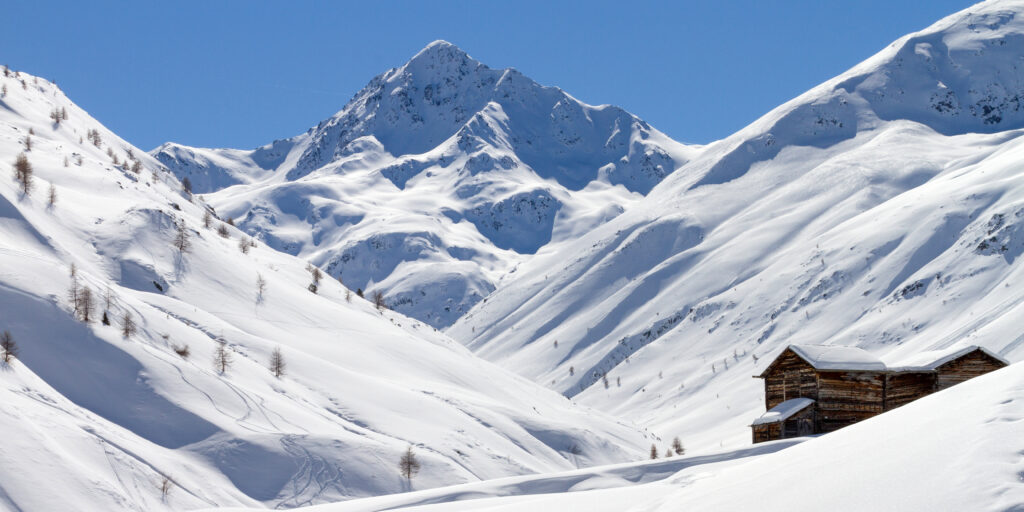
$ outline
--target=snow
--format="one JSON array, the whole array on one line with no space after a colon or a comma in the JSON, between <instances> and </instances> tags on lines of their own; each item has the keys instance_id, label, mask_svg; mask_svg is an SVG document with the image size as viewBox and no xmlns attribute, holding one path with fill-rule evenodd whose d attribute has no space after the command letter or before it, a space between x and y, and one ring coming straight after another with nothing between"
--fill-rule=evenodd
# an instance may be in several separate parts
<instances>
[{"instance_id":1,"label":"snow","mask_svg":"<svg viewBox=\"0 0 1024 512\"><path fill-rule=\"evenodd\" d=\"M971 345L964 347L951 347L941 350L928 351L897 359L888 359L887 366L891 371L930 371L970 353L979 350L991 357L1008 365L1009 361L987 349L976 345Z\"/></svg>"},{"instance_id":2,"label":"snow","mask_svg":"<svg viewBox=\"0 0 1024 512\"><path fill-rule=\"evenodd\" d=\"M0 78L0 161L13 162L30 134L37 189L26 197L11 180L0 180L0 330L10 330L21 347L20 357L0 370L0 510L158 510L321 506L325 510L427 509L746 510L905 509L1014 510L1024 503L1023 366L1024 256L1024 67L1024 1L988 1L902 38L861 64L779 107L732 136L704 147L684 146L617 107L584 105L559 89L538 85L513 69L491 70L449 43L434 42L406 64L374 78L341 112L305 133L249 151L165 145L146 155L107 130L47 81L23 74ZM765 410L759 374L789 346L821 369L928 368L977 345L1012 365L828 435L751 446L748 420ZM67 298L71 264L111 317L112 325L74 320ZM411 483L397 476L397 459L411 445L424 467ZM662 454L677 435L687 446L687 456L644 462L651 444ZM378 310L349 290L383 291L394 310ZM235 363L223 374L210 364L218 342L224 342ZM266 365L278 346L287 359L287 374L275 379ZM181 223L193 242L184 255L170 245ZM329 275L310 293L309 260ZM138 332L124 337L119 327L126 313L136 320ZM188 177L202 197L182 194L178 177ZM54 124L48 114L66 107L70 119ZM238 240L253 235L259 242L243 253ZM220 217L208 229L201 219L210 208ZM94 128L104 141L96 147L83 136ZM167 497L158 488L164 477L175 484ZM213 230L234 217L225 239ZM45 201L51 183L59 196L54 206ZM134 159L144 168L137 174L122 162Z\"/></svg>"},{"instance_id":3,"label":"snow","mask_svg":"<svg viewBox=\"0 0 1024 512\"><path fill-rule=\"evenodd\" d=\"M412 444L425 468L416 489L509 476L556 471L643 458L650 435L640 427L580 405L483 360L432 327L389 310L380 311L332 279L324 279L312 294L306 261L259 244L239 250L240 230L226 225L226 239L215 232L222 220L203 228L204 202L181 192L180 183L154 159L111 133L44 79L13 73L0 79L7 91L0 104L0 161L11 163L23 150L34 169L35 190L24 196L12 179L0 179L0 331L10 331L20 348L19 357L0 371L0 428L6 436L0 451L0 510L173 510L215 506L291 507L399 492L407 487L394 470L401 453ZM69 304L72 263L81 287L91 288L97 306L89 323L76 320ZM214 369L213 353L221 340L235 361L224 374ZM287 362L286 375L276 379L267 368L272 351L279 346ZM171 246L178 225L184 225L192 246L182 254ZM129 313L138 330L122 337L121 324ZM48 114L63 106L69 119L53 124ZM171 494L162 497L159 485L165 476L173 482ZM96 129L103 141L96 147L84 136ZM39 482L48 482L60 492L40 492ZM46 201L51 183L58 196L53 206ZM258 275L267 283L262 296L256 288ZM139 160L142 171L131 172L131 157ZM105 309L111 326L98 321ZM187 359L174 351L188 346Z\"/></svg>"},{"instance_id":4,"label":"snow","mask_svg":"<svg viewBox=\"0 0 1024 512\"><path fill-rule=\"evenodd\" d=\"M882 371L886 370L885 364L877 357L859 347L812 345L789 345L787 348L792 350L815 368L819 370L849 370Z\"/></svg>"},{"instance_id":5,"label":"snow","mask_svg":"<svg viewBox=\"0 0 1024 512\"><path fill-rule=\"evenodd\" d=\"M740 447L750 443L748 420L765 412L761 383L754 379L789 345L853 346L872 356L859 359L859 369L886 369L880 359L971 345L983 346L1011 363L1024 358L1024 339L1019 320L1024 311L1024 266L1024 176L1018 170L1024 154L1024 113L1002 99L1024 94L1019 57L1024 50L1024 3L984 2L901 39L849 71L776 108L738 133L708 146L617 217L549 253L542 251L523 262L483 301L445 331L475 353L589 406L638 421L663 437L681 437L693 451ZM959 98L955 111L939 112L929 88L941 82ZM985 121L985 101L978 91L990 91L1003 115ZM932 45L931 62L913 52L922 41Z\"/></svg>"},{"instance_id":6,"label":"snow","mask_svg":"<svg viewBox=\"0 0 1024 512\"><path fill-rule=\"evenodd\" d=\"M195 190L224 215L236 218L238 227L276 249L313 261L351 288L384 293L391 308L440 329L448 326L486 296L527 257L575 239L618 215L701 149L677 143L621 108L585 105L558 88L541 86L513 69L493 70L448 42L434 41L403 65L376 77L339 112L304 133L251 151L191 148L168 142L150 152L180 179L189 178Z\"/></svg>"},{"instance_id":7,"label":"snow","mask_svg":"<svg viewBox=\"0 0 1024 512\"><path fill-rule=\"evenodd\" d=\"M766 412L755 420L751 425L758 425L781 422L814 403L814 400L807 398L797 398L784 401Z\"/></svg>"},{"instance_id":8,"label":"snow","mask_svg":"<svg viewBox=\"0 0 1024 512\"><path fill-rule=\"evenodd\" d=\"M1019 363L953 387L827 435L768 442L738 450L596 468L546 476L513 478L314 507L309 512L349 512L379 510L438 512L476 510L514 512L544 510L564 510L656 512L682 510L845 511L966 510L989 511L1017 510L1024 499L1024 366Z\"/></svg>"}]
</instances>

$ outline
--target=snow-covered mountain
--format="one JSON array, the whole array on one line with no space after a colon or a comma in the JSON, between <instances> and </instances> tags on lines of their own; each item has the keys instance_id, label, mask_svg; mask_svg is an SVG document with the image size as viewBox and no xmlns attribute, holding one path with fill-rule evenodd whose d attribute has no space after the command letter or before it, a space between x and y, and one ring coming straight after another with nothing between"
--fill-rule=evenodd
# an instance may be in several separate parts
<instances>
[{"instance_id":1,"label":"snow-covered mountain","mask_svg":"<svg viewBox=\"0 0 1024 512\"><path fill-rule=\"evenodd\" d=\"M210 216L201 200L182 193L180 183L153 158L111 133L44 79L10 71L0 78L0 159L8 169L23 154L33 171L29 194L8 174L0 183L0 333L8 330L21 350L16 360L0 366L0 510L158 510L230 505L287 507L402 491L406 485L396 471L400 455L411 444L424 467L413 484L417 488L641 458L648 435L626 423L576 405L560 395L484 361L430 326L390 311L380 311L333 280L324 279L313 294L307 262L249 240L241 231ZM286 372L278 379L269 369L276 347L282 352ZM220 344L233 363L222 369L213 364ZM160 492L166 477L170 494Z\"/></svg>"},{"instance_id":2,"label":"snow-covered mountain","mask_svg":"<svg viewBox=\"0 0 1024 512\"><path fill-rule=\"evenodd\" d=\"M427 46L407 63L375 78L338 113L303 134L250 151L194 148L168 143L150 153L181 179L188 178L196 191L243 230L275 248L314 262L353 289L385 293L389 307L437 327L446 327L495 288L500 279L533 254L575 238L618 215L701 149L675 142L619 107L585 105L558 88L541 86L513 69L491 69L448 42L438 41Z\"/></svg>"},{"instance_id":3,"label":"snow-covered mountain","mask_svg":"<svg viewBox=\"0 0 1024 512\"><path fill-rule=\"evenodd\" d=\"M900 39L849 71L784 104L731 137L710 145L620 216L551 254L542 254L521 265L515 275L447 331L478 354L585 403L706 446L737 446L749 443L749 421L764 412L762 382L752 378L789 343L856 345L892 357L956 345L980 344L1015 362L1024 356L1024 286L1024 176L1020 164L1024 157L1024 2L985 2Z\"/></svg>"}]
</instances>

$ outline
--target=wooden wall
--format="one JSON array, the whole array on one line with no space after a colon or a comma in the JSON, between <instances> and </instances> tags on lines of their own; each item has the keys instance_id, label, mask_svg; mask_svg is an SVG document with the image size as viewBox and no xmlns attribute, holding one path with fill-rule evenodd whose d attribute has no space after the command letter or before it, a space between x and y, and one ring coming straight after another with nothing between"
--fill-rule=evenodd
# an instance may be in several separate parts
<instances>
[{"instance_id":1,"label":"wooden wall","mask_svg":"<svg viewBox=\"0 0 1024 512\"><path fill-rule=\"evenodd\" d=\"M934 392L936 388L936 372L908 372L887 375L884 409L886 411L899 407Z\"/></svg>"},{"instance_id":2,"label":"wooden wall","mask_svg":"<svg viewBox=\"0 0 1024 512\"><path fill-rule=\"evenodd\" d=\"M796 398L806 398L817 399L818 394L817 373L813 367L793 352L787 349L776 359L765 378L765 389L766 409L769 410L784 401Z\"/></svg>"},{"instance_id":3,"label":"wooden wall","mask_svg":"<svg viewBox=\"0 0 1024 512\"><path fill-rule=\"evenodd\" d=\"M964 381L1006 366L1003 362L993 358L980 350L975 350L953 361L948 362L938 368L937 389L941 390Z\"/></svg>"},{"instance_id":4,"label":"wooden wall","mask_svg":"<svg viewBox=\"0 0 1024 512\"><path fill-rule=\"evenodd\" d=\"M818 376L819 385L817 403L818 414L817 421L817 432L830 432L881 413L884 409L884 396L885 374L881 372L847 371L822 371Z\"/></svg>"},{"instance_id":5,"label":"wooden wall","mask_svg":"<svg viewBox=\"0 0 1024 512\"><path fill-rule=\"evenodd\" d=\"M781 423L777 422L778 423L773 423L757 425L752 426L753 443L757 443L774 440L781 439Z\"/></svg>"}]
</instances>

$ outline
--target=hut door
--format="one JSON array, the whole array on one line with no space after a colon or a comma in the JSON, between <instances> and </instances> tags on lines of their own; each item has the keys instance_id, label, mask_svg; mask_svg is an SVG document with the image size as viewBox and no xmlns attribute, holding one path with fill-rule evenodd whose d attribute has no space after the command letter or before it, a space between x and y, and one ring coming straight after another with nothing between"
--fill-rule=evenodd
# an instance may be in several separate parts
<instances>
[{"instance_id":1,"label":"hut door","mask_svg":"<svg viewBox=\"0 0 1024 512\"><path fill-rule=\"evenodd\" d=\"M798 436L805 436L813 434L813 423L811 418L804 418L799 420L798 427Z\"/></svg>"}]
</instances>

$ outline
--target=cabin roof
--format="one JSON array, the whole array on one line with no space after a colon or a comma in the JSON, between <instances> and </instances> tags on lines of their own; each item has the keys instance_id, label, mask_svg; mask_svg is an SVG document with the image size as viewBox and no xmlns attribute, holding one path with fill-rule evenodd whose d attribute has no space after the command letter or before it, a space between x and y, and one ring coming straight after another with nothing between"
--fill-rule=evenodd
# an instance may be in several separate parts
<instances>
[{"instance_id":1,"label":"cabin roof","mask_svg":"<svg viewBox=\"0 0 1024 512\"><path fill-rule=\"evenodd\" d=\"M879 358L864 350L856 347L816 345L788 345L758 377L765 377L785 350L791 350L797 355L817 370L885 371L887 367Z\"/></svg>"},{"instance_id":2,"label":"cabin roof","mask_svg":"<svg viewBox=\"0 0 1024 512\"><path fill-rule=\"evenodd\" d=\"M788 400L782 402L755 419L751 426L775 423L784 421L814 403L814 400L807 398L796 398Z\"/></svg>"},{"instance_id":3,"label":"cabin roof","mask_svg":"<svg viewBox=\"0 0 1024 512\"><path fill-rule=\"evenodd\" d=\"M886 357L886 363L890 370L895 371L932 371L945 364L978 350L1004 364L1009 365L1007 360L983 347L974 345L963 347L951 347L944 349L923 352L900 358Z\"/></svg>"}]
</instances>

